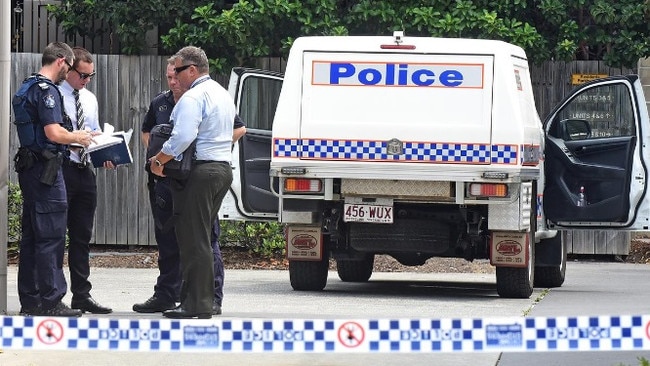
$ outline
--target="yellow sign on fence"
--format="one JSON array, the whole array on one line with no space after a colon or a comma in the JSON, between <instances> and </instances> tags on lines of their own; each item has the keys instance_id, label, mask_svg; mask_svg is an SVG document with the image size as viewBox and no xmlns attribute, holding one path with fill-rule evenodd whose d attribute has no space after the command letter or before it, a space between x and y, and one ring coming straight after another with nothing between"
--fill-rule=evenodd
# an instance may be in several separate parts
<instances>
[{"instance_id":1,"label":"yellow sign on fence","mask_svg":"<svg viewBox=\"0 0 650 366\"><path fill-rule=\"evenodd\" d=\"M609 75L605 74L572 74L572 85L577 85L585 83L596 79L603 78L607 77Z\"/></svg>"}]
</instances>

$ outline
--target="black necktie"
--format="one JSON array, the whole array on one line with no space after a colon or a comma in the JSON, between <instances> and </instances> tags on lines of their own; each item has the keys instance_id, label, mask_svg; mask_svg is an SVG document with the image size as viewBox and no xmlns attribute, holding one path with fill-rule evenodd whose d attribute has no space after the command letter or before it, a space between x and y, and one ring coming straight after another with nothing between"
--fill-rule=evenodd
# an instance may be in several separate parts
<instances>
[{"instance_id":1,"label":"black necktie","mask_svg":"<svg viewBox=\"0 0 650 366\"><path fill-rule=\"evenodd\" d=\"M76 113L77 121L77 130L85 130L85 119L83 109L81 103L80 104L79 90L75 89L74 88L73 93L75 100ZM80 160L83 165L86 165L88 161L87 156L86 150L82 148L79 152L80 156Z\"/></svg>"}]
</instances>

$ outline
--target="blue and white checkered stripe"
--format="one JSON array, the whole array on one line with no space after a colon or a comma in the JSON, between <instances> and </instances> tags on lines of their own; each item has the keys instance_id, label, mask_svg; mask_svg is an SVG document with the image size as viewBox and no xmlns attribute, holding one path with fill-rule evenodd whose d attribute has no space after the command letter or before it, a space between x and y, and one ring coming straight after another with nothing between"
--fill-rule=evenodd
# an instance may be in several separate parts
<instances>
[{"instance_id":1,"label":"blue and white checkered stripe","mask_svg":"<svg viewBox=\"0 0 650 366\"><path fill-rule=\"evenodd\" d=\"M645 349L649 346L648 339L648 328L650 324L647 317L637 316L614 317L606 316L592 317L533 318L525 320L525 341L524 347L528 350L550 351L555 350L618 350Z\"/></svg>"},{"instance_id":2,"label":"blue and white checkered stripe","mask_svg":"<svg viewBox=\"0 0 650 366\"><path fill-rule=\"evenodd\" d=\"M275 157L280 157L310 159L337 160L382 161L451 163L488 164L517 164L518 150L517 145L501 145L454 143L405 142L403 146L403 152L397 155L387 154L387 141L339 140L313 139L279 139L274 140L273 152Z\"/></svg>"},{"instance_id":3,"label":"blue and white checkered stripe","mask_svg":"<svg viewBox=\"0 0 650 366\"><path fill-rule=\"evenodd\" d=\"M518 164L518 149L517 145L492 145L491 154L491 160L492 164Z\"/></svg>"},{"instance_id":4,"label":"blue and white checkered stripe","mask_svg":"<svg viewBox=\"0 0 650 366\"><path fill-rule=\"evenodd\" d=\"M274 139L273 148L273 156L278 157L297 158L301 156L301 139Z\"/></svg>"},{"instance_id":5,"label":"blue and white checkered stripe","mask_svg":"<svg viewBox=\"0 0 650 366\"><path fill-rule=\"evenodd\" d=\"M265 319L199 320L79 318L16 317L3 316L0 340L5 349L37 349L100 350L189 352L291 352L295 353L330 352L459 352L545 351L644 350L650 349L650 315L637 316L603 316L512 318L401 319L311 320Z\"/></svg>"}]
</instances>

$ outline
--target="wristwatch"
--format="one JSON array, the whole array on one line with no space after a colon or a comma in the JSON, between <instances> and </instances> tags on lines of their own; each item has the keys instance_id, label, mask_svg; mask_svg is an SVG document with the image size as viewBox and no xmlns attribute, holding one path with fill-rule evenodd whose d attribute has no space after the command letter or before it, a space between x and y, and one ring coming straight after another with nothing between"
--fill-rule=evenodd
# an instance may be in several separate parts
<instances>
[{"instance_id":1,"label":"wristwatch","mask_svg":"<svg viewBox=\"0 0 650 366\"><path fill-rule=\"evenodd\" d=\"M163 166L163 162L162 164L157 158L154 161L154 163L157 164L155 165L159 167Z\"/></svg>"}]
</instances>

